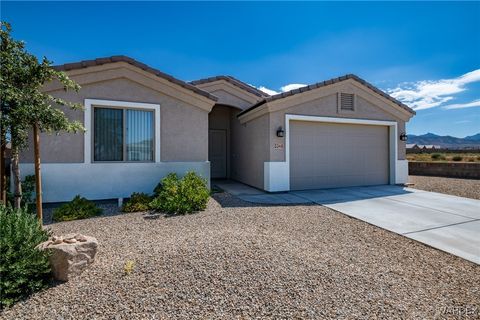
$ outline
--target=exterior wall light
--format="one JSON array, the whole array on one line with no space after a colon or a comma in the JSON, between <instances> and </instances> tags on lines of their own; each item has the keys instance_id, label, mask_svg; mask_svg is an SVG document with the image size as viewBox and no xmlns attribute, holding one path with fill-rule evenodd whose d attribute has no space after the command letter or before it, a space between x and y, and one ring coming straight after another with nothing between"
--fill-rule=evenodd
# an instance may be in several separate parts
<instances>
[{"instance_id":1,"label":"exterior wall light","mask_svg":"<svg viewBox=\"0 0 480 320\"><path fill-rule=\"evenodd\" d=\"M408 138L407 134L403 132L402 134L401 132L400 139L402 141L407 141L408 139Z\"/></svg>"},{"instance_id":2,"label":"exterior wall light","mask_svg":"<svg viewBox=\"0 0 480 320\"><path fill-rule=\"evenodd\" d=\"M276 132L277 137L284 137L284 129L283 131L282 127L279 127L277 131Z\"/></svg>"}]
</instances>

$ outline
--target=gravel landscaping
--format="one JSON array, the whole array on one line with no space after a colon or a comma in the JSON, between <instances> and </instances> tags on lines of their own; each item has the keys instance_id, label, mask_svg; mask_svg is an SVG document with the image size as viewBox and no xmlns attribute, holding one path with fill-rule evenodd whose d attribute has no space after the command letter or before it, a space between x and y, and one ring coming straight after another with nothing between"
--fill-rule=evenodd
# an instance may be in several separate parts
<instances>
[{"instance_id":1,"label":"gravel landscaping","mask_svg":"<svg viewBox=\"0 0 480 320\"><path fill-rule=\"evenodd\" d=\"M475 199L480 199L480 180L470 179L462 179L441 177L423 176L414 176L410 175L408 182L414 184L413 188L429 191L442 193L447 194Z\"/></svg>"},{"instance_id":2,"label":"gravel landscaping","mask_svg":"<svg viewBox=\"0 0 480 320\"><path fill-rule=\"evenodd\" d=\"M377 318L400 319L419 319L440 317L445 308L480 308L480 266L338 213L322 206L257 206L243 202L225 193L218 193L211 199L206 211L192 215L146 219L142 213L116 215L49 225L56 234L76 232L96 237L99 242L99 249L95 263L79 277L36 294L0 314L1 319L158 319L165 318L188 319L223 318L340 318L363 319ZM126 276L123 265L129 260L134 261L133 271Z\"/></svg>"}]
</instances>

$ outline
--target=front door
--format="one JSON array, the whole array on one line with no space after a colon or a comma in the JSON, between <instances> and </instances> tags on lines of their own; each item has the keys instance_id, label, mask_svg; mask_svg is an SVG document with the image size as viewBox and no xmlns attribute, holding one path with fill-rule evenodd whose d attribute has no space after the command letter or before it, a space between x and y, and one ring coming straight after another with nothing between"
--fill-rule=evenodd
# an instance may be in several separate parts
<instances>
[{"instance_id":1,"label":"front door","mask_svg":"<svg viewBox=\"0 0 480 320\"><path fill-rule=\"evenodd\" d=\"M209 159L211 167L211 178L227 178L227 149L226 130L218 130L210 129L209 132Z\"/></svg>"}]
</instances>

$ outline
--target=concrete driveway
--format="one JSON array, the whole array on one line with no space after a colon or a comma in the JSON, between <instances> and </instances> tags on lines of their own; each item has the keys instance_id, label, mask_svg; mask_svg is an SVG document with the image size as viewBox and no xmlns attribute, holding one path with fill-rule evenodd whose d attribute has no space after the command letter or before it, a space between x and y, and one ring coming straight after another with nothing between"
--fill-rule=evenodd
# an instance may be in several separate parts
<instances>
[{"instance_id":1,"label":"concrete driveway","mask_svg":"<svg viewBox=\"0 0 480 320\"><path fill-rule=\"evenodd\" d=\"M397 186L388 186L357 187L321 190L314 190L290 192L291 194L325 206L350 216L421 242L471 261L480 264L480 200L476 200Z\"/></svg>"}]
</instances>

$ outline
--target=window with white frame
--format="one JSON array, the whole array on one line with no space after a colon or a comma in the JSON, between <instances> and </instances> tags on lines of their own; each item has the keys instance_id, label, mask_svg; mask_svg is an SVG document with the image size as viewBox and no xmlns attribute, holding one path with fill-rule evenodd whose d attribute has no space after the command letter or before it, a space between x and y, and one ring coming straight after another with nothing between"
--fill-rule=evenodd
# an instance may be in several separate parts
<instances>
[{"instance_id":1,"label":"window with white frame","mask_svg":"<svg viewBox=\"0 0 480 320\"><path fill-rule=\"evenodd\" d=\"M99 107L93 106L93 161L98 162L104 161L149 162L154 162L155 119L153 110L134 109L104 106Z\"/></svg>"}]
</instances>

